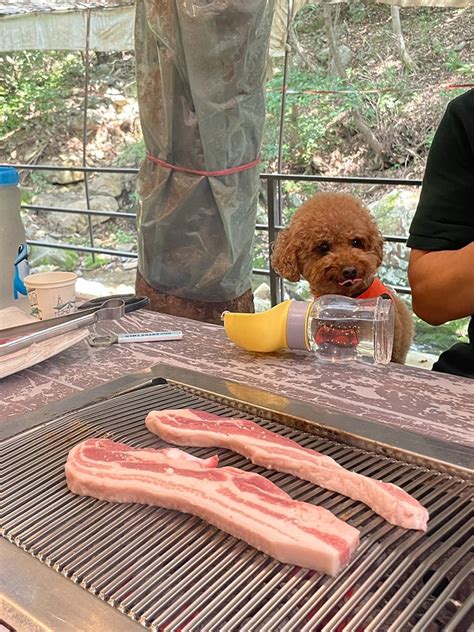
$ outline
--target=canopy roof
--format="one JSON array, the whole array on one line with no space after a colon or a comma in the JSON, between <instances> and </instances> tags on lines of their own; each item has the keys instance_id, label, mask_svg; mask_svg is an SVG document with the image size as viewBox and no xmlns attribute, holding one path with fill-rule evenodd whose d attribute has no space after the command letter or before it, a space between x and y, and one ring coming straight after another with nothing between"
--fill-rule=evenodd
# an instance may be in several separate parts
<instances>
[{"instance_id":1,"label":"canopy roof","mask_svg":"<svg viewBox=\"0 0 474 632\"><path fill-rule=\"evenodd\" d=\"M135 4L134 0L21 0L21 2L0 2L0 51L47 50L84 50L86 46L87 23L88 15L86 11L90 11L90 49L100 51L132 50L134 45L133 30Z\"/></svg>"},{"instance_id":2,"label":"canopy roof","mask_svg":"<svg viewBox=\"0 0 474 632\"><path fill-rule=\"evenodd\" d=\"M0 16L9 15L14 15L38 12L77 11L92 8L111 8L115 7L135 4L134 0L22 0L14 2L0 2Z\"/></svg>"}]
</instances>

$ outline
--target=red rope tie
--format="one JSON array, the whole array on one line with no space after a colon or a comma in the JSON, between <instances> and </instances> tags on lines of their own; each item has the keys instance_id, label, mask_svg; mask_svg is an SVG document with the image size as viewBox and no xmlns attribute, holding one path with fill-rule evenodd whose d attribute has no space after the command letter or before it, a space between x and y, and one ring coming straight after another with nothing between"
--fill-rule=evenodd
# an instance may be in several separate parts
<instances>
[{"instance_id":1,"label":"red rope tie","mask_svg":"<svg viewBox=\"0 0 474 632\"><path fill-rule=\"evenodd\" d=\"M441 85L441 88L448 89L457 89L470 88L474 88L474 84L470 83L466 83L468 84L453 84Z\"/></svg>"},{"instance_id":2,"label":"red rope tie","mask_svg":"<svg viewBox=\"0 0 474 632\"><path fill-rule=\"evenodd\" d=\"M160 166L171 170L203 176L226 176L241 172L252 168L256 166L262 161L260 156L248 163L226 169L212 171L192 169L171 164L161 159L156 157L151 154L147 154L147 158L152 162Z\"/></svg>"}]
</instances>

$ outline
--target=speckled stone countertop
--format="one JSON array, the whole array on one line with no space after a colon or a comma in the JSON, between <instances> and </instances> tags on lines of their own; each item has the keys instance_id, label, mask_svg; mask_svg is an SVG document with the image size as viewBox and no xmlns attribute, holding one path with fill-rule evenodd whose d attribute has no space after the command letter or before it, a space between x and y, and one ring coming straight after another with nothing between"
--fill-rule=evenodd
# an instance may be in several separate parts
<instances>
[{"instance_id":1,"label":"speckled stone countertop","mask_svg":"<svg viewBox=\"0 0 474 632\"><path fill-rule=\"evenodd\" d=\"M85 340L48 360L2 380L0 384L0 421L34 410L105 382L159 363L165 363L229 379L282 395L317 404L326 408L374 420L436 438L474 446L474 381L407 366L392 365L380 367L318 363L310 353L288 351L267 355L249 353L237 348L228 340L222 327L141 310L117 322L98 325L96 331L100 333L111 332L174 329L183 329L184 340L162 343L116 344L110 347L90 347Z\"/></svg>"}]
</instances>

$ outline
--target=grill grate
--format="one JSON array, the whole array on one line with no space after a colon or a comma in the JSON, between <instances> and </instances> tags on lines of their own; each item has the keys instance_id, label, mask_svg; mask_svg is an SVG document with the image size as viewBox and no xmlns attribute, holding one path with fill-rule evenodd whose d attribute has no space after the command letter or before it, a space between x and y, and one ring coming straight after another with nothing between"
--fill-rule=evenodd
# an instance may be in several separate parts
<instances>
[{"instance_id":1,"label":"grill grate","mask_svg":"<svg viewBox=\"0 0 474 632\"><path fill-rule=\"evenodd\" d=\"M281 473L267 471L226 450L187 448L194 455L204 457L219 452L221 465L231 465L263 474L298 500L319 504L361 530L361 546L353 562L335 580L311 571L282 564L192 516L148 506L110 503L71 495L65 484L64 465L70 447L91 436L105 436L135 447L161 447L166 444L147 431L142 421L151 409L193 407L228 416L250 416L168 384L156 385L83 409L3 442L3 474L2 533L7 539L148 628L163 630L223 631L228 630L302 631L409 631L464 630L473 616L469 598L472 562L472 487L461 479L303 433L278 424L256 419L261 425L335 458L340 464L354 471L400 485L429 508L431 518L427 535L393 527L362 504Z\"/></svg>"}]
</instances>

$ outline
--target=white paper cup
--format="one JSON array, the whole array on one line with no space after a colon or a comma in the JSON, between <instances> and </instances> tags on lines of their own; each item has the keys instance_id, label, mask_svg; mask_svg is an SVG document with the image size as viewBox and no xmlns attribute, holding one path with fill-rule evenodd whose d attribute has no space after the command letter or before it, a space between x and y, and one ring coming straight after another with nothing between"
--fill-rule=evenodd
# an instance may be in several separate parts
<instances>
[{"instance_id":1,"label":"white paper cup","mask_svg":"<svg viewBox=\"0 0 474 632\"><path fill-rule=\"evenodd\" d=\"M29 275L24 278L24 283L27 289L31 315L39 319L45 319L59 317L76 311L75 283L77 278L77 274L70 272L46 272Z\"/></svg>"}]
</instances>

